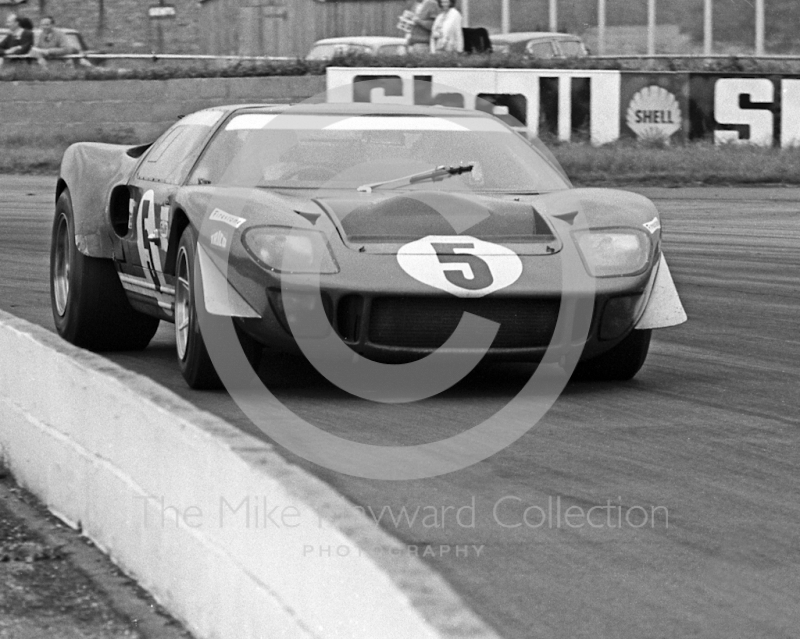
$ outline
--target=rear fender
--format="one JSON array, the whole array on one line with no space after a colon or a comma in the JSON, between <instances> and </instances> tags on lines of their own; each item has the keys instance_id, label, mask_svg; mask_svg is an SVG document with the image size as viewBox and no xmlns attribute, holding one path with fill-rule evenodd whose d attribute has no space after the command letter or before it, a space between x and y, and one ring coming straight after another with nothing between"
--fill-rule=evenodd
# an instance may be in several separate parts
<instances>
[{"instance_id":1,"label":"rear fender","mask_svg":"<svg viewBox=\"0 0 800 639\"><path fill-rule=\"evenodd\" d=\"M109 258L113 257L113 232L109 216L109 204L112 190L117 186L127 184L130 174L138 160L127 153L129 146L98 143L77 143L67 149L62 160L59 185L65 184L69 190L74 214L76 245L80 252L90 257Z\"/></svg>"}]
</instances>

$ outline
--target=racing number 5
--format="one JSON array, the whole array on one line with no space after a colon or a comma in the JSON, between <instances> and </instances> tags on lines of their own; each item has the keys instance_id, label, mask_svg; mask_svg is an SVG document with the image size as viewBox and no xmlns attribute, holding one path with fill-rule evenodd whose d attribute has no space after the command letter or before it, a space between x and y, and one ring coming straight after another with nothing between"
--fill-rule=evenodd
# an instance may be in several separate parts
<instances>
[{"instance_id":1,"label":"racing number 5","mask_svg":"<svg viewBox=\"0 0 800 639\"><path fill-rule=\"evenodd\" d=\"M487 263L479 257L466 251L474 250L475 244L468 242L462 243L431 243L440 263L460 266L454 269L442 269L446 278L453 285L470 290L479 290L491 286L494 280L490 269ZM467 278L467 268L471 272L472 278ZM456 253L456 249L464 252Z\"/></svg>"}]
</instances>

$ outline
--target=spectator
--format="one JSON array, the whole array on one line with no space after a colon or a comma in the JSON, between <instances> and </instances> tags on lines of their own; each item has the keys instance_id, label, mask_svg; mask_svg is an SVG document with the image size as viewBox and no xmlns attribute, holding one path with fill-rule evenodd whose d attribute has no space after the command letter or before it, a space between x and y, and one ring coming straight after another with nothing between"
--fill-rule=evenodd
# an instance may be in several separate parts
<instances>
[{"instance_id":1,"label":"spectator","mask_svg":"<svg viewBox=\"0 0 800 639\"><path fill-rule=\"evenodd\" d=\"M436 0L415 0L415 4L413 8L413 16L410 20L411 22L410 29L406 37L406 41L408 53L426 53L430 52L431 34L433 25L439 10L437 6Z\"/></svg>"},{"instance_id":2,"label":"spectator","mask_svg":"<svg viewBox=\"0 0 800 639\"><path fill-rule=\"evenodd\" d=\"M462 27L462 17L456 6L456 0L437 0L441 11L436 18L432 27L431 52L435 53L442 52L464 52L464 41Z\"/></svg>"},{"instance_id":3,"label":"spectator","mask_svg":"<svg viewBox=\"0 0 800 639\"><path fill-rule=\"evenodd\" d=\"M30 51L32 55L36 57L39 64L43 66L47 65L47 60L64 56L75 52L63 32L58 29L54 28L55 21L52 16L44 16L40 22L40 32L36 39L34 46Z\"/></svg>"},{"instance_id":4,"label":"spectator","mask_svg":"<svg viewBox=\"0 0 800 639\"><path fill-rule=\"evenodd\" d=\"M17 15L12 13L7 17L6 24L10 32L7 36L0 41L0 66L4 61L4 57L8 55L25 55L29 52L33 44L33 34L31 29L26 29L23 23L27 19L18 17Z\"/></svg>"}]
</instances>

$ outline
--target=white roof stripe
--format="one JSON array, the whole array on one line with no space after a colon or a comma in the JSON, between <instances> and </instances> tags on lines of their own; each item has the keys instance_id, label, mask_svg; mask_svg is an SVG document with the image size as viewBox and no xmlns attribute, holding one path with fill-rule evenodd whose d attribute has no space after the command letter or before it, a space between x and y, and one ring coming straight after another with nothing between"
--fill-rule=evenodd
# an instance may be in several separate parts
<instances>
[{"instance_id":1,"label":"white roof stripe","mask_svg":"<svg viewBox=\"0 0 800 639\"><path fill-rule=\"evenodd\" d=\"M358 116L344 119L326 126L326 130L413 130L466 131L470 129L452 120L435 117L406 117Z\"/></svg>"},{"instance_id":2,"label":"white roof stripe","mask_svg":"<svg viewBox=\"0 0 800 639\"><path fill-rule=\"evenodd\" d=\"M177 123L180 125L195 125L211 127L224 115L224 111L209 109L193 113L184 117Z\"/></svg>"},{"instance_id":3,"label":"white roof stripe","mask_svg":"<svg viewBox=\"0 0 800 639\"><path fill-rule=\"evenodd\" d=\"M471 117L448 118L425 116L386 116L376 115L352 116L282 113L284 114L245 113L234 117L226 126L226 130L256 130L266 128L284 130L377 131L449 131L460 132L469 131L503 133L513 132L498 121L489 118Z\"/></svg>"}]
</instances>

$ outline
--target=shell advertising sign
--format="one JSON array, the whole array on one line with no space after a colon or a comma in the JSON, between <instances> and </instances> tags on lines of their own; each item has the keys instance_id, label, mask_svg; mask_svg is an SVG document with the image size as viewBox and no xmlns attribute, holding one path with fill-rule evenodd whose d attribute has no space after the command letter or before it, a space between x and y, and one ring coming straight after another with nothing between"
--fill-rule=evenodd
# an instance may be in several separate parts
<instances>
[{"instance_id":1,"label":"shell advertising sign","mask_svg":"<svg viewBox=\"0 0 800 639\"><path fill-rule=\"evenodd\" d=\"M620 95L620 133L643 140L660 141L676 141L684 139L684 134L688 132L689 109L687 100L689 81L689 74L675 73L637 73L623 72Z\"/></svg>"},{"instance_id":2,"label":"shell advertising sign","mask_svg":"<svg viewBox=\"0 0 800 639\"><path fill-rule=\"evenodd\" d=\"M631 99L627 109L626 122L629 128L641 139L667 139L681 129L682 124L682 112L679 103L674 94L660 86L652 85L640 89Z\"/></svg>"}]
</instances>

